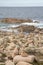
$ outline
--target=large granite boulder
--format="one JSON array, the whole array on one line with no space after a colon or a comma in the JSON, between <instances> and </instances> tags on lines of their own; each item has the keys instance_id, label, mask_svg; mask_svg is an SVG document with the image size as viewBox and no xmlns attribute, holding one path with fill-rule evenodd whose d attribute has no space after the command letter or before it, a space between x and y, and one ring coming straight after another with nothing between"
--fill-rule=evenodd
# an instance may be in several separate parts
<instances>
[{"instance_id":1,"label":"large granite boulder","mask_svg":"<svg viewBox=\"0 0 43 65\"><path fill-rule=\"evenodd\" d=\"M30 63L28 62L33 63L34 62L35 56L34 55L30 55L26 57L22 57L21 55L18 55L14 57L13 60L13 61L15 64L21 61L27 62Z\"/></svg>"}]
</instances>

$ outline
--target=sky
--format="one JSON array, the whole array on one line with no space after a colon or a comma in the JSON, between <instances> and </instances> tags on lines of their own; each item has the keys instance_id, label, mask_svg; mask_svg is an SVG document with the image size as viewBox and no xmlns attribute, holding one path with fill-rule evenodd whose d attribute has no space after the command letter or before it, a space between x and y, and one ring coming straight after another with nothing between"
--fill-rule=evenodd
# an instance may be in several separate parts
<instances>
[{"instance_id":1,"label":"sky","mask_svg":"<svg viewBox=\"0 0 43 65\"><path fill-rule=\"evenodd\" d=\"M4 6L2 7L6 6L4 7L9 6L7 7L12 6L10 7L15 6L43 6L43 0L0 0L0 7Z\"/></svg>"}]
</instances>

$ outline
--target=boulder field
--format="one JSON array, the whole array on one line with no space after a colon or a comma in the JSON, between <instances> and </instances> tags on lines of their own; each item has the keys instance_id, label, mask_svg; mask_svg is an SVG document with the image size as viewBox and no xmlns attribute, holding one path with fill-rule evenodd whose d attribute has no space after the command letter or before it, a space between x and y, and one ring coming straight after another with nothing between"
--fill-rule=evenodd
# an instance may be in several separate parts
<instances>
[{"instance_id":1,"label":"boulder field","mask_svg":"<svg viewBox=\"0 0 43 65\"><path fill-rule=\"evenodd\" d=\"M0 60L1 58L0 62L4 62L5 64L6 65L10 65L8 64L13 65L33 65L34 61L36 63L38 63L40 59L43 59L43 32L40 30L36 30L35 28L35 30L27 34L25 34L22 32L17 33L17 34L13 32L10 32L0 31Z\"/></svg>"}]
</instances>

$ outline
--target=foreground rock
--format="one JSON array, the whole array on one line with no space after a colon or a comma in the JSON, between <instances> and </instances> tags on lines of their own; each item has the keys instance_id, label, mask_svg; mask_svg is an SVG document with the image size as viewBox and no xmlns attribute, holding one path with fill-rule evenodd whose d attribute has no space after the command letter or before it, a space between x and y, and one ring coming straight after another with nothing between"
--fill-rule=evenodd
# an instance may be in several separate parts
<instances>
[{"instance_id":1,"label":"foreground rock","mask_svg":"<svg viewBox=\"0 0 43 65\"><path fill-rule=\"evenodd\" d=\"M32 64L25 62L21 61L16 64L17 65L32 65Z\"/></svg>"},{"instance_id":2,"label":"foreground rock","mask_svg":"<svg viewBox=\"0 0 43 65\"><path fill-rule=\"evenodd\" d=\"M10 60L6 60L5 65L14 65L14 63Z\"/></svg>"},{"instance_id":3,"label":"foreground rock","mask_svg":"<svg viewBox=\"0 0 43 65\"><path fill-rule=\"evenodd\" d=\"M28 62L33 63L34 62L35 56L34 55L30 55L27 57L23 57L20 55L18 55L14 57L13 61L15 64L21 61L27 62L30 63Z\"/></svg>"}]
</instances>

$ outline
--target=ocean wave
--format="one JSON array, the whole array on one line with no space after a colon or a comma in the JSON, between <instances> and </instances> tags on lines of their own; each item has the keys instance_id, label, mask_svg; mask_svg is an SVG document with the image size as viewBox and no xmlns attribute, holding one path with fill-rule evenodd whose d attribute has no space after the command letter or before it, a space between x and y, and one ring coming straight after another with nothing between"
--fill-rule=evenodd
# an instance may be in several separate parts
<instances>
[{"instance_id":1,"label":"ocean wave","mask_svg":"<svg viewBox=\"0 0 43 65\"><path fill-rule=\"evenodd\" d=\"M23 26L27 25L25 26L32 26L32 25L39 28L43 28L43 23L39 23L35 22L34 24L34 21L36 21L38 20L34 20L33 19L33 23L28 23L28 22L17 24L10 24L4 23L0 23L0 30L7 31L8 31L12 32L13 31L8 29L11 28L15 28L21 26L22 25Z\"/></svg>"}]
</instances>

